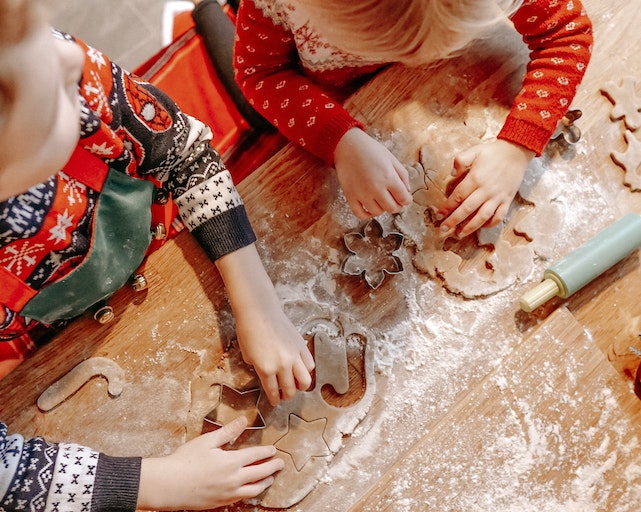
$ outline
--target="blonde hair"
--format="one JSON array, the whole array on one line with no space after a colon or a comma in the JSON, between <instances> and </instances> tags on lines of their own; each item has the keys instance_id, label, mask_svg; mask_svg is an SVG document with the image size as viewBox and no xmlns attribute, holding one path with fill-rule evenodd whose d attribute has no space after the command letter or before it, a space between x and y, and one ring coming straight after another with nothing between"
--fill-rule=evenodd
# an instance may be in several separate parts
<instances>
[{"instance_id":1,"label":"blonde hair","mask_svg":"<svg viewBox=\"0 0 641 512\"><path fill-rule=\"evenodd\" d=\"M445 58L457 53L499 21L505 19L518 8L523 0L306 0L295 0L308 9L314 26L329 42L345 51L378 60L400 62L413 65L422 64Z\"/></svg>"}]
</instances>

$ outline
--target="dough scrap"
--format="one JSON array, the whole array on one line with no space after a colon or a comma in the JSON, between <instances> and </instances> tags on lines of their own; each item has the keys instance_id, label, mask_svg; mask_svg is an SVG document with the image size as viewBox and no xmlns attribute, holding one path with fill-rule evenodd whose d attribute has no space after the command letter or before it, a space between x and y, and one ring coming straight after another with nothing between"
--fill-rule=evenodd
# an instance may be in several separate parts
<instances>
[{"instance_id":1,"label":"dough scrap","mask_svg":"<svg viewBox=\"0 0 641 512\"><path fill-rule=\"evenodd\" d=\"M112 360L104 357L92 357L80 363L60 379L47 388L40 396L37 401L37 405L42 411L46 412L56 407L73 395L90 380L94 377L98 376L102 376L106 378L108 382L108 391L110 396L117 397L122 393L124 385L124 372L120 366Z\"/></svg>"},{"instance_id":2,"label":"dough scrap","mask_svg":"<svg viewBox=\"0 0 641 512\"><path fill-rule=\"evenodd\" d=\"M429 143L420 147L418 161L407 166L414 200L395 220L395 226L416 244L413 263L418 270L442 281L444 287L451 292L470 298L482 297L492 295L510 286L516 281L529 275L533 265L533 249L527 244L512 244L503 237L504 224L490 230L485 228L461 241L455 241L449 233L442 233L436 221L437 206L444 201L453 186L451 172L455 155L459 152L487 140L491 140L505 115L504 106L495 105L486 107L470 106L467 111L467 118L439 118L438 123L440 130L430 134Z\"/></svg>"},{"instance_id":3,"label":"dough scrap","mask_svg":"<svg viewBox=\"0 0 641 512\"><path fill-rule=\"evenodd\" d=\"M637 191L641 190L641 143L629 129L624 134L624 138L627 144L627 149L623 152L612 151L611 156L613 161L624 169L625 173L624 183L633 191Z\"/></svg>"},{"instance_id":4,"label":"dough scrap","mask_svg":"<svg viewBox=\"0 0 641 512\"><path fill-rule=\"evenodd\" d=\"M365 336L349 321L328 316L312 316L302 323L307 327L302 331L313 337L316 366L314 389L297 393L294 398L275 407L269 405L262 393L256 407L264 421L264 427L246 430L233 445L239 447L272 444L277 448L276 457L281 458L285 464L272 485L255 500L263 507L271 509L282 509L291 507L305 498L325 477L336 453L343 448L345 441L368 412L375 394L374 364L373 353ZM350 368L359 359L362 368L355 379L350 377ZM332 387L336 396L329 400L325 394L327 387ZM301 305L308 313L316 310L316 305ZM353 396L356 389L361 393L354 402ZM225 423L242 411L227 416ZM342 398L352 387L349 398Z\"/></svg>"},{"instance_id":5,"label":"dough scrap","mask_svg":"<svg viewBox=\"0 0 641 512\"><path fill-rule=\"evenodd\" d=\"M633 76L628 76L623 78L619 84L613 81L609 81L601 88L601 92L612 102L613 106L610 116L612 120L623 120L627 129L633 131L637 130L641 125L641 100L636 93L636 82Z\"/></svg>"}]
</instances>

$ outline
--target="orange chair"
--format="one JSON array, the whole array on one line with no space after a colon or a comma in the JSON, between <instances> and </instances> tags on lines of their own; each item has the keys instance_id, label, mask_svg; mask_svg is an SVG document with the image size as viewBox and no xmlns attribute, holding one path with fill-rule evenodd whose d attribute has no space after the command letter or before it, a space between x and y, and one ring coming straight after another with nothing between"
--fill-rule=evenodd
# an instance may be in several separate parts
<instances>
[{"instance_id":1,"label":"orange chair","mask_svg":"<svg viewBox=\"0 0 641 512\"><path fill-rule=\"evenodd\" d=\"M210 125L214 135L212 144L222 156L237 184L285 144L285 139L261 116L248 104L233 78L232 57L235 28L235 2L229 2L222 6L215 0L203 0L190 11L179 13L174 20L174 41L133 71L135 74L157 86L175 100L183 111Z\"/></svg>"}]
</instances>

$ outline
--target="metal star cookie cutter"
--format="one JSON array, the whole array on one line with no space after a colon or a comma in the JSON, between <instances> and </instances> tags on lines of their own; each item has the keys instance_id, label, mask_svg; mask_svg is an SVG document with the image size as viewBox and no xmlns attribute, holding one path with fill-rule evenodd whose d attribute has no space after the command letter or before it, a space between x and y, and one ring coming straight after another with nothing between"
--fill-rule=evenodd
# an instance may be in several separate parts
<instances>
[{"instance_id":1,"label":"metal star cookie cutter","mask_svg":"<svg viewBox=\"0 0 641 512\"><path fill-rule=\"evenodd\" d=\"M224 384L220 384L220 397L218 405L203 418L205 422L221 427L229 423L238 417L243 416L247 417L247 423L246 430L251 430L262 429L266 427L264 419L257 406L261 395L261 390L258 388L245 391L239 391L231 387Z\"/></svg>"},{"instance_id":2,"label":"metal star cookie cutter","mask_svg":"<svg viewBox=\"0 0 641 512\"><path fill-rule=\"evenodd\" d=\"M362 276L368 285L373 289L379 288L386 276L403 272L403 264L399 257L392 254L402 246L405 237L399 232L391 232L385 235L382 225L376 219L372 219L366 223L361 232L348 232L343 237L343 242L350 255L342 261L341 271L347 275Z\"/></svg>"}]
</instances>

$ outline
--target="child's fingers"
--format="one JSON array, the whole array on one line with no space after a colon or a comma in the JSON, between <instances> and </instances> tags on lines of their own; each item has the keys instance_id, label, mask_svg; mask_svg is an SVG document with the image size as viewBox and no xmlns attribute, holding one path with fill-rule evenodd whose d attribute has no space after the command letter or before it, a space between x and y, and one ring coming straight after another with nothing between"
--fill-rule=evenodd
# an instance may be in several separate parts
<instances>
[{"instance_id":1,"label":"child's fingers","mask_svg":"<svg viewBox=\"0 0 641 512\"><path fill-rule=\"evenodd\" d=\"M272 406L276 406L280 401L280 394L279 390L278 381L276 375L260 375L259 373L260 380L263 386L263 389L266 395L269 402Z\"/></svg>"},{"instance_id":2,"label":"child's fingers","mask_svg":"<svg viewBox=\"0 0 641 512\"><path fill-rule=\"evenodd\" d=\"M475 148L471 148L459 154L454 158L453 169L452 175L457 177L466 172L471 168L476 158L476 152Z\"/></svg>"},{"instance_id":3,"label":"child's fingers","mask_svg":"<svg viewBox=\"0 0 641 512\"><path fill-rule=\"evenodd\" d=\"M407 170L397 159L394 163L394 169L401 181L406 192L411 195L411 188L409 174Z\"/></svg>"},{"instance_id":4,"label":"child's fingers","mask_svg":"<svg viewBox=\"0 0 641 512\"><path fill-rule=\"evenodd\" d=\"M372 216L365 208L360 201L356 200L348 200L348 203L353 214L358 218L363 220L371 218Z\"/></svg>"},{"instance_id":5,"label":"child's fingers","mask_svg":"<svg viewBox=\"0 0 641 512\"><path fill-rule=\"evenodd\" d=\"M273 458L278 450L272 445L261 445L243 448L230 452L235 458L235 462L239 468L243 468L242 479L243 484L255 481L266 477L281 469L285 464L280 458Z\"/></svg>"},{"instance_id":6,"label":"child's fingers","mask_svg":"<svg viewBox=\"0 0 641 512\"><path fill-rule=\"evenodd\" d=\"M289 400L293 398L297 390L293 373L291 367L282 371L279 375L278 380L280 388L280 397L284 400Z\"/></svg>"},{"instance_id":7,"label":"child's fingers","mask_svg":"<svg viewBox=\"0 0 641 512\"><path fill-rule=\"evenodd\" d=\"M375 217L383 213L385 209L384 205L379 202L378 198L370 198L362 203L364 210L368 213L370 217Z\"/></svg>"},{"instance_id":8,"label":"child's fingers","mask_svg":"<svg viewBox=\"0 0 641 512\"><path fill-rule=\"evenodd\" d=\"M302 391L308 389L311 384L311 378L310 371L305 364L301 358L300 360L295 362L293 370L295 380L297 384L297 389Z\"/></svg>"},{"instance_id":9,"label":"child's fingers","mask_svg":"<svg viewBox=\"0 0 641 512\"><path fill-rule=\"evenodd\" d=\"M305 347L301 352L301 356L304 364L308 371L311 372L315 367L315 362L311 353L307 347Z\"/></svg>"},{"instance_id":10,"label":"child's fingers","mask_svg":"<svg viewBox=\"0 0 641 512\"><path fill-rule=\"evenodd\" d=\"M202 435L202 437L208 441L209 445L213 448L217 448L229 443L233 443L244 431L247 425L247 418L243 416L236 418L231 422L216 430Z\"/></svg>"},{"instance_id":11,"label":"child's fingers","mask_svg":"<svg viewBox=\"0 0 641 512\"><path fill-rule=\"evenodd\" d=\"M397 180L397 182L390 186L387 191L389 198L386 204L386 211L393 213L397 213L405 206L412 202L412 196L401 180Z\"/></svg>"},{"instance_id":12,"label":"child's fingers","mask_svg":"<svg viewBox=\"0 0 641 512\"><path fill-rule=\"evenodd\" d=\"M237 499L248 499L253 498L265 491L268 487L272 485L274 481L274 477L271 475L263 479L245 485L238 489Z\"/></svg>"}]
</instances>

